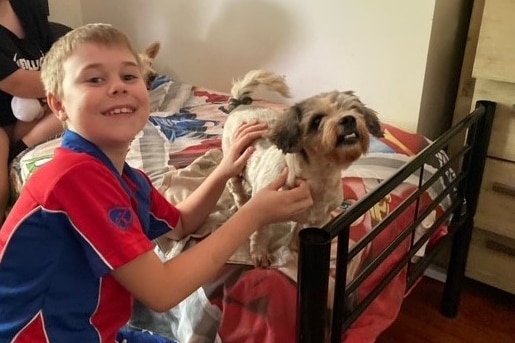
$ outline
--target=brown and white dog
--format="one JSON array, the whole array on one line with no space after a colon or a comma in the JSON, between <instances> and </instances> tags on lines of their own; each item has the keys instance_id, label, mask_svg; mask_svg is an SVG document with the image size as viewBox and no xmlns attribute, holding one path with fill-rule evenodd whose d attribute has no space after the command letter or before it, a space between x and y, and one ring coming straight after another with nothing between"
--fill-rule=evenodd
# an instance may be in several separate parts
<instances>
[{"instance_id":1,"label":"brown and white dog","mask_svg":"<svg viewBox=\"0 0 515 343\"><path fill-rule=\"evenodd\" d=\"M331 219L331 212L341 204L343 199L341 170L346 168L369 149L370 135L383 136L376 112L365 106L352 91L342 92L334 91L310 97L286 109L284 113L268 108L253 105L251 95L256 88L261 85L286 97L290 94L284 78L275 74L258 70L249 72L243 79L234 83L228 108L230 112L224 127L222 145L224 151L230 146L235 130L244 122L268 122L269 132L266 138L256 141L255 146L256 150L250 158L241 176L229 180L228 186L232 193L238 207L242 206L250 197L277 178L286 165L289 171L287 182L287 187L292 187L296 178L308 180L314 202L313 207L297 222L304 227L321 227ZM268 230L261 228L250 237L250 255L254 265L265 267L271 263L268 248Z\"/></svg>"},{"instance_id":2,"label":"brown and white dog","mask_svg":"<svg viewBox=\"0 0 515 343\"><path fill-rule=\"evenodd\" d=\"M158 75L157 71L153 68L153 62L158 53L160 49L160 42L154 42L138 54L141 62L142 67L142 71L143 77L149 91L152 83Z\"/></svg>"}]
</instances>

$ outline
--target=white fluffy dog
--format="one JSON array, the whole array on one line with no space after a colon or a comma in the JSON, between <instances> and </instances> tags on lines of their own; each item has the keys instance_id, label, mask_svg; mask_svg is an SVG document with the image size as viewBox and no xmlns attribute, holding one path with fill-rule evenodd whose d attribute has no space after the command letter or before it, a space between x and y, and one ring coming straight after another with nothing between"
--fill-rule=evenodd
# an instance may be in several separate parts
<instances>
[{"instance_id":1,"label":"white fluffy dog","mask_svg":"<svg viewBox=\"0 0 515 343\"><path fill-rule=\"evenodd\" d=\"M260 84L288 98L289 89L282 76L259 70L249 71L244 78L234 83L228 108L230 112L224 127L222 142L222 148L225 152L231 144L236 129L244 122L268 122L269 132L266 137L255 142L255 151L250 158L241 176L230 179L228 185L239 207L258 191L276 179L287 165L289 172L287 182L287 187L292 187L296 178L308 180L314 202L313 207L297 222L304 227L321 227L331 219L331 212L339 206L343 199L341 171L369 150L369 132L377 136L382 136L380 125L375 111L368 108L351 92L342 92L334 91L313 96L290 107L283 114L273 109L252 105L251 94ZM250 255L255 266L267 267L271 262L268 247L268 229L259 229L250 238Z\"/></svg>"}]
</instances>

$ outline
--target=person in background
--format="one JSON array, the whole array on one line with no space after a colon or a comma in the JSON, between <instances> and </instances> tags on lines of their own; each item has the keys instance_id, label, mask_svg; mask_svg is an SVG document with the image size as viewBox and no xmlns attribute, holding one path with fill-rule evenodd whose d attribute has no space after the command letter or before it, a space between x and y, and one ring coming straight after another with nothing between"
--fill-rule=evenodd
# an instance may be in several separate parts
<instances>
[{"instance_id":1,"label":"person in background","mask_svg":"<svg viewBox=\"0 0 515 343\"><path fill-rule=\"evenodd\" d=\"M308 183L304 180L296 180L294 189L282 190L286 182L287 169L279 178L256 194L218 229L197 244L167 262L161 261L155 252L153 240L166 232L178 240L196 231L214 208L229 178L239 175L254 150L251 144L267 132L265 123L245 123L236 132L233 146L214 170L188 198L173 206L157 191L144 173L129 166L125 161L130 142L144 126L150 115L149 95L142 76L141 63L125 34L108 24L89 24L69 32L55 43L45 57L42 68L42 78L46 91L48 105L67 129L53 159L38 169L27 182L0 231L0 342L95 342L114 343L120 330L131 319L133 296L150 309L160 312L167 311L214 277L239 246L246 242L251 233L270 223L294 220L313 205Z\"/></svg>"},{"instance_id":2,"label":"person in background","mask_svg":"<svg viewBox=\"0 0 515 343\"><path fill-rule=\"evenodd\" d=\"M28 99L35 100L45 98L45 94L39 71L44 54L50 49L54 39L44 10L40 1L32 0L0 0L0 224L3 222L10 194L8 176L8 165L18 154L27 148L43 142L63 131L61 124L45 105L42 112L28 121L23 121L16 118L13 112L13 99ZM24 109L20 108L20 115L25 116Z\"/></svg>"}]
</instances>

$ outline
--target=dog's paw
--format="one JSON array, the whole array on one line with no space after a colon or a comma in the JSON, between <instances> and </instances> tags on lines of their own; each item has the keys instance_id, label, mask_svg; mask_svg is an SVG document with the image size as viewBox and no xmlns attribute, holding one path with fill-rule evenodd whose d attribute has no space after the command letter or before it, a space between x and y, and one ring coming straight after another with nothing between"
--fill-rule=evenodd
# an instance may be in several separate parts
<instances>
[{"instance_id":1,"label":"dog's paw","mask_svg":"<svg viewBox=\"0 0 515 343\"><path fill-rule=\"evenodd\" d=\"M250 252L250 256L253 263L255 267L260 268L268 268L271 264L271 256L267 250L265 249L257 249L255 250Z\"/></svg>"}]
</instances>

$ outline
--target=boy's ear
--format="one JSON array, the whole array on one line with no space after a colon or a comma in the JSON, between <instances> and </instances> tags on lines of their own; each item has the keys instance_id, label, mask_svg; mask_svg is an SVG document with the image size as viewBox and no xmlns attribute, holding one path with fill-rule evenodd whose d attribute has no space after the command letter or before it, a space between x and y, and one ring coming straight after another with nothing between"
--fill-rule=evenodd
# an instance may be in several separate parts
<instances>
[{"instance_id":1,"label":"boy's ear","mask_svg":"<svg viewBox=\"0 0 515 343\"><path fill-rule=\"evenodd\" d=\"M60 98L52 94L48 94L47 97L47 103L49 107L59 120L64 122L68 118L62 102Z\"/></svg>"}]
</instances>

